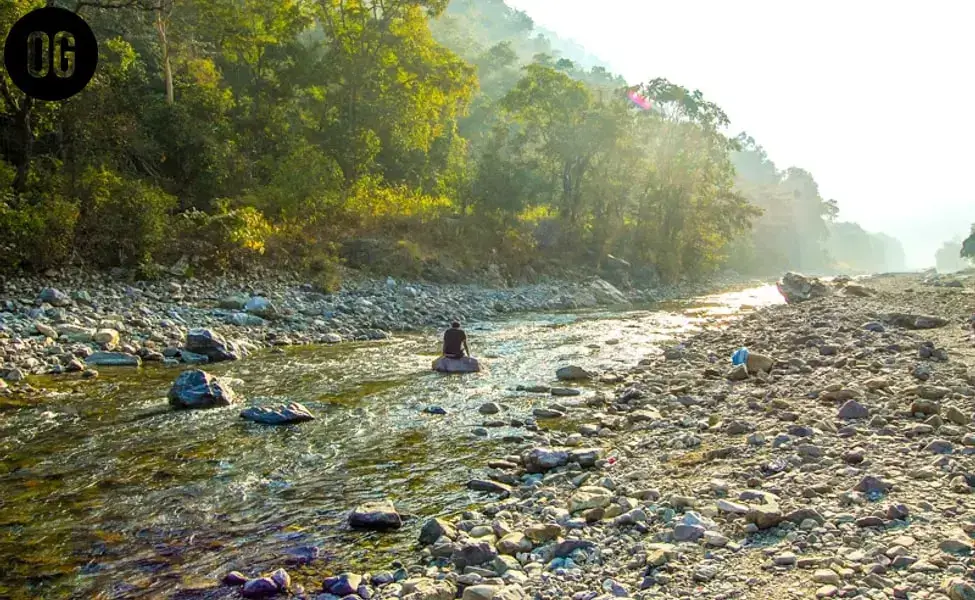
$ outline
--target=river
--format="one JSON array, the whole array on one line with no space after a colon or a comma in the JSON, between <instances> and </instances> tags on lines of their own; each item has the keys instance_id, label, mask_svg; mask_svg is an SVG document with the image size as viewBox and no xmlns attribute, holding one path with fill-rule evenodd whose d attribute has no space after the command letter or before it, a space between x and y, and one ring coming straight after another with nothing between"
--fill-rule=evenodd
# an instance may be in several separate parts
<instances>
[{"instance_id":1,"label":"river","mask_svg":"<svg viewBox=\"0 0 975 600\"><path fill-rule=\"evenodd\" d=\"M491 459L515 452L526 445L502 440L503 436L532 435L521 427L490 427L487 436L473 434L486 419L476 408L492 400L506 406L505 417L530 417L532 406L551 404L552 397L514 391L517 384L553 384L555 368L568 364L618 371L656 353L670 340L704 326L717 326L754 308L783 301L774 287L768 286L639 308L519 315L504 320L467 324L474 354L484 358L485 373L448 377L429 371L439 340L414 334L385 341L268 351L238 362L215 365L206 370L238 380L232 384L248 405L298 400L319 417L315 421L276 429L239 420L240 407L176 413L167 408L165 397L176 370L153 366L140 369L102 369L98 380L39 378L34 385L58 390L56 397L19 404L0 404L0 584L0 598L158 598L184 586L213 581L230 568L285 566L290 556L318 547L320 559L292 573L311 582L339 569L385 568L397 551L412 547L422 518L453 513L487 500L464 486ZM392 498L401 512L417 516L392 535L351 532L344 526L348 511L362 500ZM447 416L423 413L430 404L446 408ZM568 420L542 424L543 428L575 426ZM582 397L595 391L582 386Z\"/></svg>"}]
</instances>

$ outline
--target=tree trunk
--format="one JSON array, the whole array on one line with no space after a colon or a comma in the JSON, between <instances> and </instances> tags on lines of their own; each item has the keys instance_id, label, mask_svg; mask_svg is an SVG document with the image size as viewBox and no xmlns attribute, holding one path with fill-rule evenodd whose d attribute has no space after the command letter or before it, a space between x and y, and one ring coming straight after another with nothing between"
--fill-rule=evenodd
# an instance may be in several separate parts
<instances>
[{"instance_id":1,"label":"tree trunk","mask_svg":"<svg viewBox=\"0 0 975 600\"><path fill-rule=\"evenodd\" d=\"M162 58L163 74L166 97L166 102L169 106L174 104L174 87L169 48L166 35L166 26L162 14L162 7L161 4L159 8L156 12L156 26L162 51Z\"/></svg>"},{"instance_id":2,"label":"tree trunk","mask_svg":"<svg viewBox=\"0 0 975 600\"><path fill-rule=\"evenodd\" d=\"M26 191L27 183L32 157L33 134L32 133L31 118L33 103L33 98L25 96L23 101L17 114L17 121L20 128L21 156L16 168L16 174L12 186L15 193L20 194Z\"/></svg>"}]
</instances>

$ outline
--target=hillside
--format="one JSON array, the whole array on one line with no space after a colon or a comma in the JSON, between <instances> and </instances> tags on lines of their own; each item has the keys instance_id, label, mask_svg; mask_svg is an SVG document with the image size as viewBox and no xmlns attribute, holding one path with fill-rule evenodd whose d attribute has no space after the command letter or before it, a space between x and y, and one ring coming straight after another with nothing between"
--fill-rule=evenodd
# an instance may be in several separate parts
<instances>
[{"instance_id":1,"label":"hillside","mask_svg":"<svg viewBox=\"0 0 975 600\"><path fill-rule=\"evenodd\" d=\"M507 282L543 275L604 271L631 264L620 284L702 278L728 266L755 273L792 267L826 271L838 263L828 252L828 225L838 205L820 197L812 175L800 169L777 170L756 145L726 136L731 118L693 89L658 78L639 85L656 108L641 112L622 95L627 83L597 62L588 50L535 27L530 18L500 2L404 0L379 12L366 0L336 4L297 0L201 1L138 0L122 5L84 5L80 11L102 42L99 69L86 91L67 101L39 104L24 97L5 75L0 79L0 233L3 271L39 271L67 265L120 270L145 279L174 268L185 275L262 267L301 271L329 290L339 285L340 265L383 276L455 280L496 272ZM0 33L42 1L18 0L0 6ZM747 159L774 174L773 181L758 181L743 175Z\"/></svg>"}]
</instances>

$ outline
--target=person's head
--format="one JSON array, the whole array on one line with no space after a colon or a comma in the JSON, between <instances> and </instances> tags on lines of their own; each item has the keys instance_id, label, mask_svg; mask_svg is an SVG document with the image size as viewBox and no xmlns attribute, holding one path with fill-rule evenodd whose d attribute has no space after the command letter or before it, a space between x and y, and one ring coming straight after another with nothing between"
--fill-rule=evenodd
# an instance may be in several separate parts
<instances>
[{"instance_id":1,"label":"person's head","mask_svg":"<svg viewBox=\"0 0 975 600\"><path fill-rule=\"evenodd\" d=\"M451 324L451 328L458 329L460 328L460 323L457 321L453 321Z\"/></svg>"}]
</instances>

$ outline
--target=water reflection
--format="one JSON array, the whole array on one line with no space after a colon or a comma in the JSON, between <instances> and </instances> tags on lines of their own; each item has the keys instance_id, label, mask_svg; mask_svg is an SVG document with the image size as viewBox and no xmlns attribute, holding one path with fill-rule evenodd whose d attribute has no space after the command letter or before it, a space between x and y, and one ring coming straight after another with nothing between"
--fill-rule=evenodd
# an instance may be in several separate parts
<instances>
[{"instance_id":1,"label":"water reflection","mask_svg":"<svg viewBox=\"0 0 975 600\"><path fill-rule=\"evenodd\" d=\"M316 578L316 572L343 567L384 566L390 549L412 544L420 518L464 509L479 499L463 485L483 460L517 449L500 438L523 431L507 427L491 428L486 439L471 435L484 418L475 409L487 400L505 403L511 415L528 416L531 406L551 399L512 391L518 383L552 383L555 368L567 362L600 369L633 365L678 333L739 314L742 308L782 301L773 288L766 287L634 310L539 314L469 326L474 354L488 356L486 372L462 377L439 375L428 370L439 345L430 337L404 336L388 342L292 349L208 368L211 372L239 380L234 386L251 404L302 401L319 419L293 427L268 428L238 419L239 406L192 412L171 412L165 405L166 392L177 371L158 367L130 370L105 369L97 382L46 381L63 392L57 399L0 409L0 556L7 568L0 582L0 597L16 599L90 597L98 590L108 597L150 598L176 590L187 577L215 578L228 568L278 563L300 547L321 546L326 558L298 575ZM409 527L396 534L370 535L346 530L345 513L360 500L391 497L404 512L417 515ZM447 408L448 416L428 415L421 410L433 403Z\"/></svg>"}]
</instances>

